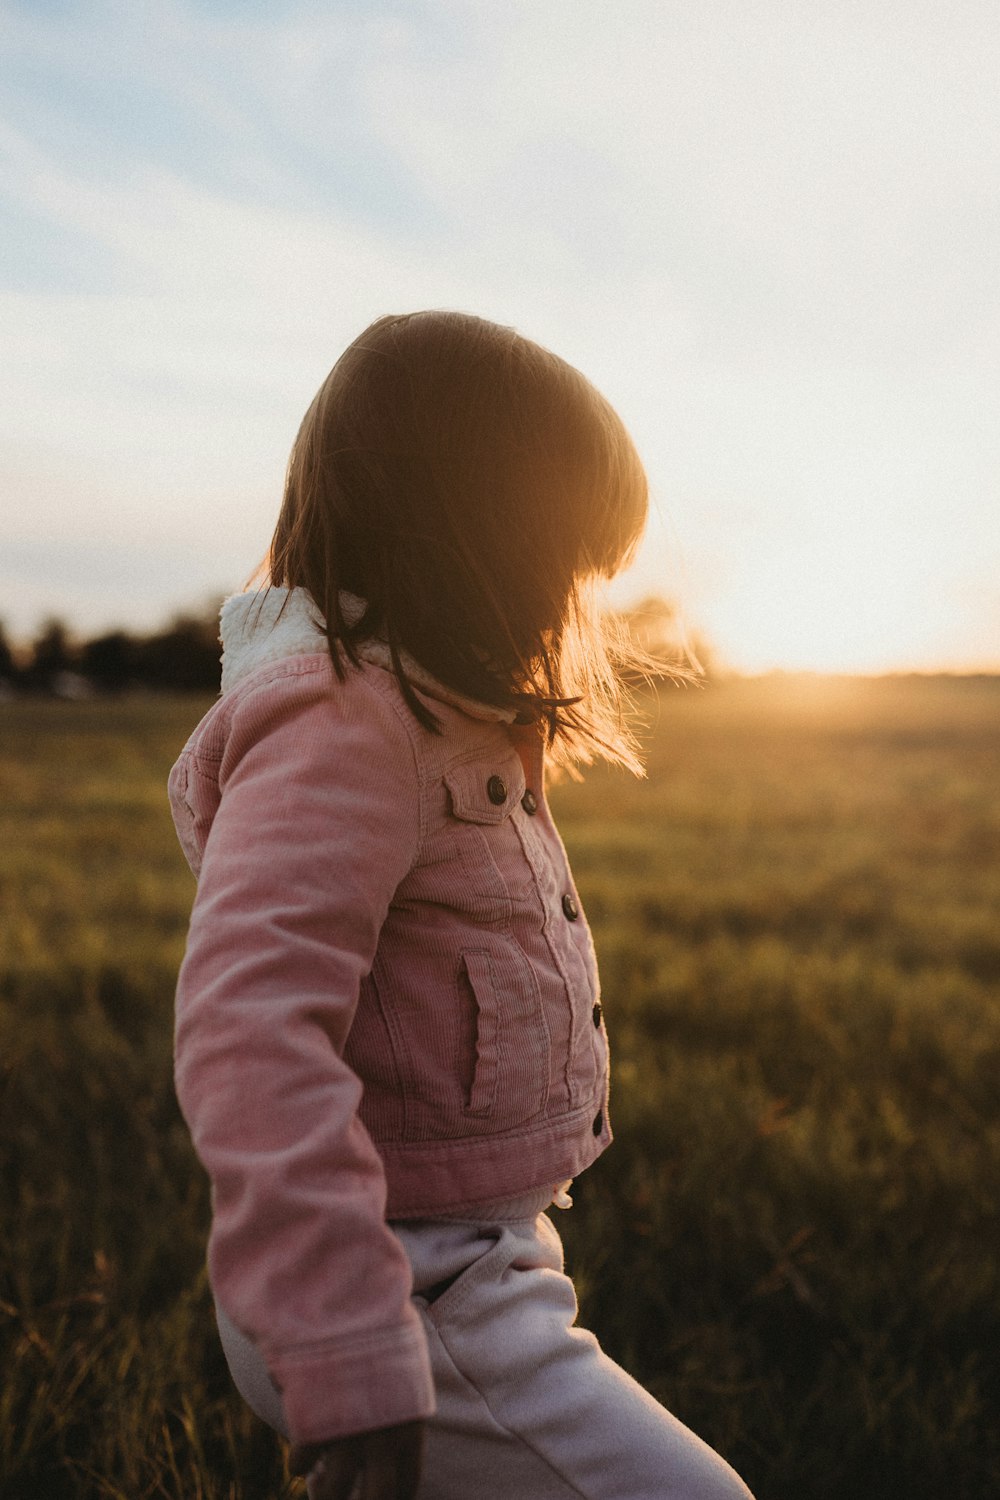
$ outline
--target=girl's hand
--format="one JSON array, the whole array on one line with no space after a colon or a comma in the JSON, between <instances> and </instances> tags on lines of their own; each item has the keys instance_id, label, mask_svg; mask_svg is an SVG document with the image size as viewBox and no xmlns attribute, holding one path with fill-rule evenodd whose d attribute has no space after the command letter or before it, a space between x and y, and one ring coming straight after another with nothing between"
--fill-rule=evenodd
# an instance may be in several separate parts
<instances>
[{"instance_id":1,"label":"girl's hand","mask_svg":"<svg viewBox=\"0 0 1000 1500\"><path fill-rule=\"evenodd\" d=\"M412 1422L357 1434L324 1444L295 1444L288 1458L291 1474L308 1476L310 1500L362 1500L414 1500L420 1475L424 1423Z\"/></svg>"}]
</instances>

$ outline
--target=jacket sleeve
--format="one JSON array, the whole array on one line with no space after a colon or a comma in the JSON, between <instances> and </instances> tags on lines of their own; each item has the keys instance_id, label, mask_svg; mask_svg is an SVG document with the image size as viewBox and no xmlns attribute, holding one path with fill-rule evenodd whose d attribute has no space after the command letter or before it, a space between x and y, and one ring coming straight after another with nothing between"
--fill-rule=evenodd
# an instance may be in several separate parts
<instances>
[{"instance_id":1,"label":"jacket sleeve","mask_svg":"<svg viewBox=\"0 0 1000 1500\"><path fill-rule=\"evenodd\" d=\"M177 999L176 1079L179 1101L214 1190L209 1262L213 1290L231 1320L258 1345L281 1396L292 1439L313 1442L428 1416L434 1407L425 1337L410 1300L411 1272L401 1246L385 1222L385 1182L381 1161L357 1114L362 1085L341 1058L364 974L369 970L393 891L415 860L420 834L419 778L408 732L392 707L359 673L338 685L327 669L249 690L235 707L218 774L221 797L208 834Z\"/></svg>"}]
</instances>

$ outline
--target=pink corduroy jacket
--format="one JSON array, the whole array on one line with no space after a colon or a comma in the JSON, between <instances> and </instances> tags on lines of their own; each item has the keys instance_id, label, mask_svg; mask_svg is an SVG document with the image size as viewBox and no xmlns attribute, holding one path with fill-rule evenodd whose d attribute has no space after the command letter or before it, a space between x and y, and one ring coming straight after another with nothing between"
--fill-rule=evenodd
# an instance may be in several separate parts
<instances>
[{"instance_id":1,"label":"pink corduroy jacket","mask_svg":"<svg viewBox=\"0 0 1000 1500\"><path fill-rule=\"evenodd\" d=\"M523 1194L577 1175L608 1145L606 1045L591 938L543 789L543 743L535 729L515 726L498 710L461 699L414 668L414 679L441 724L439 736L422 728L407 707L380 642L364 646L364 664L337 681L318 614L308 593L275 589L231 598L223 608L223 694L189 739L169 778L172 815L198 885L177 995L176 1082L180 1103L214 1190L209 1262L214 1294L233 1322L255 1341L281 1394L292 1438L318 1441L429 1415L434 1398L423 1332L411 1303L409 1264L386 1219L475 1214L475 1205Z\"/></svg>"}]
</instances>

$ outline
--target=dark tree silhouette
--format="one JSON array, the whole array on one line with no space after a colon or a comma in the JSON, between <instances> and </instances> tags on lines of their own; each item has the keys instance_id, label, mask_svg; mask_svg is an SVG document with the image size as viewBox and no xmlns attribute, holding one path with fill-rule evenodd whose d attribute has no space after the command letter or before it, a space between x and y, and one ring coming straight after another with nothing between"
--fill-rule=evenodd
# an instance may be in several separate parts
<instances>
[{"instance_id":1,"label":"dark tree silhouette","mask_svg":"<svg viewBox=\"0 0 1000 1500\"><path fill-rule=\"evenodd\" d=\"M120 692L139 681L139 658L141 647L139 641L124 631L117 630L84 643L80 655L80 671L96 687L105 692Z\"/></svg>"},{"instance_id":2,"label":"dark tree silhouette","mask_svg":"<svg viewBox=\"0 0 1000 1500\"><path fill-rule=\"evenodd\" d=\"M8 640L4 624L0 620L0 681L11 682L18 677L18 669L11 646Z\"/></svg>"},{"instance_id":3,"label":"dark tree silhouette","mask_svg":"<svg viewBox=\"0 0 1000 1500\"><path fill-rule=\"evenodd\" d=\"M220 652L217 621L214 615L209 619L186 615L177 616L167 630L138 643L136 667L138 680L149 686L174 691L210 691L218 689L220 676Z\"/></svg>"},{"instance_id":4,"label":"dark tree silhouette","mask_svg":"<svg viewBox=\"0 0 1000 1500\"><path fill-rule=\"evenodd\" d=\"M25 653L25 664L20 666L0 624L0 682L5 680L28 691L71 697L86 696L95 691L112 694L139 688L178 692L217 692L220 674L217 609L203 616L180 614L163 631L140 637L120 628L77 644L73 642L65 625L55 617L46 621Z\"/></svg>"},{"instance_id":5,"label":"dark tree silhouette","mask_svg":"<svg viewBox=\"0 0 1000 1500\"><path fill-rule=\"evenodd\" d=\"M55 691L63 674L73 671L77 666L76 656L71 646L68 630L64 623L57 618L49 618L43 625L39 634L31 645L29 663L23 675L23 680L29 688L40 691Z\"/></svg>"}]
</instances>

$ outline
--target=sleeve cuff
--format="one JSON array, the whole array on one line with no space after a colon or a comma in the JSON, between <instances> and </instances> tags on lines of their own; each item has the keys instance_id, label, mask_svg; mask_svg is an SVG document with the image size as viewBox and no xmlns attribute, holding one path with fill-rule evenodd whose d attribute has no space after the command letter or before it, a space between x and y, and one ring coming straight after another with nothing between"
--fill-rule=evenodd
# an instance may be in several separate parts
<instances>
[{"instance_id":1,"label":"sleeve cuff","mask_svg":"<svg viewBox=\"0 0 1000 1500\"><path fill-rule=\"evenodd\" d=\"M368 1333L363 1339L342 1339L269 1354L267 1364L280 1393L290 1438L297 1442L324 1442L366 1431L431 1417L435 1408L433 1381L425 1336L418 1322Z\"/></svg>"}]
</instances>

